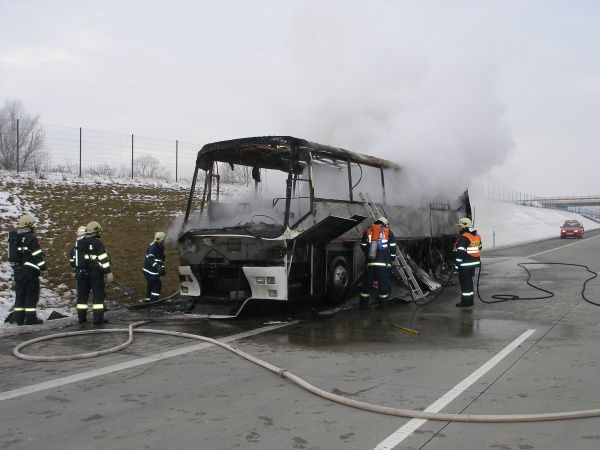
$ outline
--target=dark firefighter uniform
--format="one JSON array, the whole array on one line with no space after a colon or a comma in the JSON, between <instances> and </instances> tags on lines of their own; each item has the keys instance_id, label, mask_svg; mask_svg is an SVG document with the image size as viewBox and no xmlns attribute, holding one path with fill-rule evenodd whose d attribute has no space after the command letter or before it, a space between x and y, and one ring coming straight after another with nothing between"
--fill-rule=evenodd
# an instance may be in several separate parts
<instances>
[{"instance_id":1,"label":"dark firefighter uniform","mask_svg":"<svg viewBox=\"0 0 600 450\"><path fill-rule=\"evenodd\" d=\"M76 258L77 242L82 239L85 235L86 227L82 226L78 228L77 235L77 239L74 246L71 249L69 253L69 262L71 266L73 269L76 279L77 279L77 275L79 271L76 264Z\"/></svg>"},{"instance_id":2,"label":"dark firefighter uniform","mask_svg":"<svg viewBox=\"0 0 600 450\"><path fill-rule=\"evenodd\" d=\"M33 232L33 219L30 226L17 228L17 261L14 265L15 299L15 304L13 309L15 320L18 325L24 325L41 324L43 321L37 318L36 311L36 306L39 300L40 290L40 283L39 278L41 271L46 270L44 258L44 254Z\"/></svg>"},{"instance_id":3,"label":"dark firefighter uniform","mask_svg":"<svg viewBox=\"0 0 600 450\"><path fill-rule=\"evenodd\" d=\"M378 298L380 305L384 306L388 303L390 294L389 269L393 261L396 257L396 244L394 235L387 225L387 219L381 217L368 228L364 231L361 241L361 248L365 251L366 261L366 266L360 298L360 307L364 309L368 306L374 279L378 282ZM374 248L376 245L376 252Z\"/></svg>"},{"instance_id":4,"label":"dark firefighter uniform","mask_svg":"<svg viewBox=\"0 0 600 450\"><path fill-rule=\"evenodd\" d=\"M157 232L155 235L155 239L148 247L146 251L143 268L142 270L147 282L146 301L154 301L158 300L161 292L162 284L160 277L165 274L165 255L163 242L165 238L165 234L161 232Z\"/></svg>"},{"instance_id":5,"label":"dark firefighter uniform","mask_svg":"<svg viewBox=\"0 0 600 450\"><path fill-rule=\"evenodd\" d=\"M88 225L86 231L86 236L78 240L76 244L75 261L75 266L77 281L77 311L80 324L87 322L88 300L90 291L92 292L93 306L93 322L98 325L107 321L104 318L104 301L106 297L104 275L111 273L111 264L110 257L98 235L101 229L99 225L96 227Z\"/></svg>"},{"instance_id":6,"label":"dark firefighter uniform","mask_svg":"<svg viewBox=\"0 0 600 450\"><path fill-rule=\"evenodd\" d=\"M480 235L472 227L472 222L468 219L464 218L459 220L459 236L455 244L454 255L454 259L455 265L458 269L458 276L462 294L460 302L455 305L458 307L471 307L474 303L474 291L473 278L476 267L480 266L480 251L482 247Z\"/></svg>"}]
</instances>

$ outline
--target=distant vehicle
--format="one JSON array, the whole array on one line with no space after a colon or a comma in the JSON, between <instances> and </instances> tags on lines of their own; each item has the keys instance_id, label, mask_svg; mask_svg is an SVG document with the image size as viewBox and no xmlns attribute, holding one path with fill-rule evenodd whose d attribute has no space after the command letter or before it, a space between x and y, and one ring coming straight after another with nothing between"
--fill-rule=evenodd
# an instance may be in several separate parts
<instances>
[{"instance_id":1,"label":"distant vehicle","mask_svg":"<svg viewBox=\"0 0 600 450\"><path fill-rule=\"evenodd\" d=\"M560 229L560 238L563 239L569 237L582 238L584 234L584 228L581 222L577 220L566 220L563 224Z\"/></svg>"}]
</instances>

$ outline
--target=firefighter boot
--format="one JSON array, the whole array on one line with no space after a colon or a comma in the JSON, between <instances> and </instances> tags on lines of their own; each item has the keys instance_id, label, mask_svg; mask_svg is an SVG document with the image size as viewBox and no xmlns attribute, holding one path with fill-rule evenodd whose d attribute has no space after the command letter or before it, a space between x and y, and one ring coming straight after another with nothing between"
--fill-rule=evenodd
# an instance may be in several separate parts
<instances>
[{"instance_id":1,"label":"firefighter boot","mask_svg":"<svg viewBox=\"0 0 600 450\"><path fill-rule=\"evenodd\" d=\"M15 323L20 326L24 325L25 317L25 312L22 310L18 311L13 311Z\"/></svg>"},{"instance_id":2,"label":"firefighter boot","mask_svg":"<svg viewBox=\"0 0 600 450\"><path fill-rule=\"evenodd\" d=\"M470 302L463 299L462 299L459 301L460 302L455 304L456 307L472 307L473 305L473 301L471 300Z\"/></svg>"},{"instance_id":3,"label":"firefighter boot","mask_svg":"<svg viewBox=\"0 0 600 450\"><path fill-rule=\"evenodd\" d=\"M88 308L86 304L85 307L80 307L79 304L77 308L78 320L79 324L83 324L87 322L87 318Z\"/></svg>"},{"instance_id":4,"label":"firefighter boot","mask_svg":"<svg viewBox=\"0 0 600 450\"><path fill-rule=\"evenodd\" d=\"M108 320L104 318L104 309L94 309L93 312L93 323L96 325L105 324L103 323L108 323Z\"/></svg>"},{"instance_id":5,"label":"firefighter boot","mask_svg":"<svg viewBox=\"0 0 600 450\"><path fill-rule=\"evenodd\" d=\"M360 293L359 302L359 307L361 310L365 310L369 308L370 299L371 295L370 293L362 292Z\"/></svg>"},{"instance_id":6,"label":"firefighter boot","mask_svg":"<svg viewBox=\"0 0 600 450\"><path fill-rule=\"evenodd\" d=\"M25 324L28 325L35 325L42 324L43 322L44 321L38 318L37 317L35 309L34 311L26 311L25 314Z\"/></svg>"}]
</instances>

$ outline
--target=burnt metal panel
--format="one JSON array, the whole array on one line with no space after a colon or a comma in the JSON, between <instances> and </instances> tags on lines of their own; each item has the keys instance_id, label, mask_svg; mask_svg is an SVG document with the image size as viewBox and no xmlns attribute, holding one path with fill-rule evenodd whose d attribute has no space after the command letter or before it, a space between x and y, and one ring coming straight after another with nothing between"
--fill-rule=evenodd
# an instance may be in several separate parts
<instances>
[{"instance_id":1,"label":"burnt metal panel","mask_svg":"<svg viewBox=\"0 0 600 450\"><path fill-rule=\"evenodd\" d=\"M320 244L325 244L331 242L333 240L359 224L367 217L364 216L355 215L350 218L345 218L334 216L329 216L307 230L303 232L295 238L298 242L305 241Z\"/></svg>"}]
</instances>

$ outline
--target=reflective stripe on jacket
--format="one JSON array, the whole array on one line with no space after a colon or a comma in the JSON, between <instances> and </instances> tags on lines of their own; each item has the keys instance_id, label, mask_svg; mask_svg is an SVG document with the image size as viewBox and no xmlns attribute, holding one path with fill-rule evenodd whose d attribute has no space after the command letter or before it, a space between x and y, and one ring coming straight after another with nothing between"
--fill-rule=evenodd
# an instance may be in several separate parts
<instances>
[{"instance_id":1,"label":"reflective stripe on jacket","mask_svg":"<svg viewBox=\"0 0 600 450\"><path fill-rule=\"evenodd\" d=\"M469 232L465 232L463 235L469 240L466 250L467 254L471 256L476 258L480 258L481 242L481 237L477 234L473 234Z\"/></svg>"},{"instance_id":2,"label":"reflective stripe on jacket","mask_svg":"<svg viewBox=\"0 0 600 450\"><path fill-rule=\"evenodd\" d=\"M146 251L143 268L143 272L156 277L160 276L160 272L161 268L165 266L165 259L164 248L163 244L156 242L152 242L149 246Z\"/></svg>"},{"instance_id":3,"label":"reflective stripe on jacket","mask_svg":"<svg viewBox=\"0 0 600 450\"><path fill-rule=\"evenodd\" d=\"M46 269L46 264L44 258L44 254L40 247L39 243L33 232L30 230L22 233L20 231L17 237L17 250L22 254L21 265L33 268L39 272Z\"/></svg>"},{"instance_id":4,"label":"reflective stripe on jacket","mask_svg":"<svg viewBox=\"0 0 600 450\"><path fill-rule=\"evenodd\" d=\"M473 229L461 231L461 234L455 243L454 254L455 265L461 267L476 266L480 265L480 251L482 247L480 235Z\"/></svg>"},{"instance_id":5,"label":"reflective stripe on jacket","mask_svg":"<svg viewBox=\"0 0 600 450\"><path fill-rule=\"evenodd\" d=\"M87 236L82 238L80 243L84 248L84 259L89 261L89 265L90 269L98 268L102 273L106 274L111 272L111 259L106 249L100 239L96 236Z\"/></svg>"}]
</instances>

